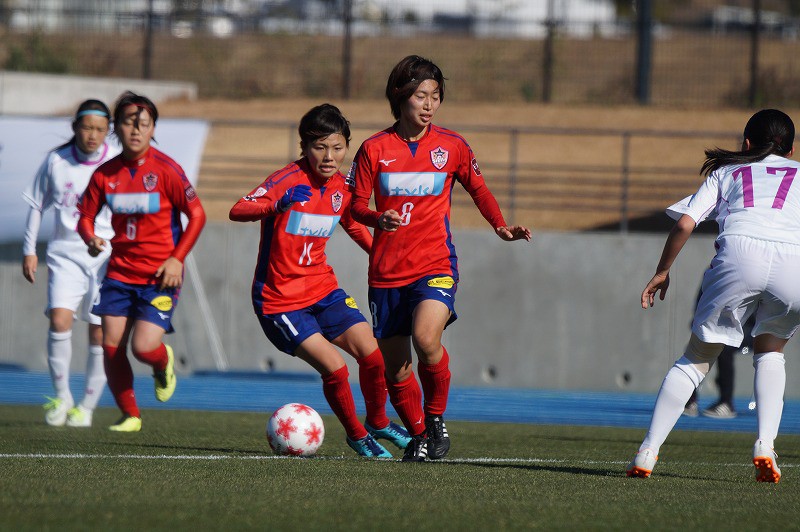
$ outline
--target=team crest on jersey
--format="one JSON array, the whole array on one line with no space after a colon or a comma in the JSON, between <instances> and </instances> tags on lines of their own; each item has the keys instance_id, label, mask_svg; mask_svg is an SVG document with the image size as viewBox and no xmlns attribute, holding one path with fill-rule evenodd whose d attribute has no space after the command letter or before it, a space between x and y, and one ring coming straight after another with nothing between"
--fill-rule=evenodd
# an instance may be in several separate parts
<instances>
[{"instance_id":1,"label":"team crest on jersey","mask_svg":"<svg viewBox=\"0 0 800 532\"><path fill-rule=\"evenodd\" d=\"M143 176L143 184L146 191L151 192L157 187L158 176L152 173L148 173Z\"/></svg>"},{"instance_id":2,"label":"team crest on jersey","mask_svg":"<svg viewBox=\"0 0 800 532\"><path fill-rule=\"evenodd\" d=\"M449 151L445 150L440 146L430 152L430 155L432 163L436 168L440 170L447 164L449 156Z\"/></svg>"},{"instance_id":3,"label":"team crest on jersey","mask_svg":"<svg viewBox=\"0 0 800 532\"><path fill-rule=\"evenodd\" d=\"M347 297L345 301L345 304L349 307L354 309L358 309L355 299L351 297Z\"/></svg>"},{"instance_id":4,"label":"team crest on jersey","mask_svg":"<svg viewBox=\"0 0 800 532\"><path fill-rule=\"evenodd\" d=\"M474 172L475 170L476 175L480 176L481 174L481 172L477 162L476 158L473 158L471 161L471 165L472 165Z\"/></svg>"},{"instance_id":5,"label":"team crest on jersey","mask_svg":"<svg viewBox=\"0 0 800 532\"><path fill-rule=\"evenodd\" d=\"M343 194L337 190L332 194L331 199L332 207L334 212L339 212L342 206L343 198Z\"/></svg>"}]
</instances>

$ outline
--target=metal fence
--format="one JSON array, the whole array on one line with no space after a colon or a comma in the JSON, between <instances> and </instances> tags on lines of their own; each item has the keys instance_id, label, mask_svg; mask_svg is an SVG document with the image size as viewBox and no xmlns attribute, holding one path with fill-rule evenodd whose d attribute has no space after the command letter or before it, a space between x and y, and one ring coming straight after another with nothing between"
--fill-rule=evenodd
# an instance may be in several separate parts
<instances>
[{"instance_id":1,"label":"metal fence","mask_svg":"<svg viewBox=\"0 0 800 532\"><path fill-rule=\"evenodd\" d=\"M800 101L800 73L791 58L798 54L797 1L769 1L770 10L760 9L760 0L739 1L736 7L725 6L723 0L702 2L658 0L619 1L605 0L532 0L525 2L493 0L456 0L432 3L426 0L241 0L236 2L188 0L0 0L0 64L7 70L69 73L83 75L190 81L198 84L201 98L294 97L381 98L386 73L403 56L415 52L435 59L456 88L449 97L466 101L532 101L605 104L643 102L658 105L748 106L757 105L789 106Z\"/></svg>"},{"instance_id":2,"label":"metal fence","mask_svg":"<svg viewBox=\"0 0 800 532\"><path fill-rule=\"evenodd\" d=\"M478 156L485 179L496 197L509 223L529 224L539 229L585 230L602 228L621 231L661 229L668 220L662 215L666 206L696 191L702 179L698 174L698 147L715 145L732 148L741 142L741 132L701 131L686 132L631 129L566 129L535 127L501 127L454 125L454 129L466 137ZM199 191L208 210L218 218L227 218L228 208L270 173L297 158L296 123L264 120L214 120L211 124L212 133L201 164ZM462 187L456 186L453 196L453 224L457 227L485 226L485 222ZM244 140L250 138L272 138L272 150L248 148ZM372 132L383 129L386 125L353 123L350 128L355 132ZM240 152L217 148L222 144L240 146Z\"/></svg>"}]
</instances>

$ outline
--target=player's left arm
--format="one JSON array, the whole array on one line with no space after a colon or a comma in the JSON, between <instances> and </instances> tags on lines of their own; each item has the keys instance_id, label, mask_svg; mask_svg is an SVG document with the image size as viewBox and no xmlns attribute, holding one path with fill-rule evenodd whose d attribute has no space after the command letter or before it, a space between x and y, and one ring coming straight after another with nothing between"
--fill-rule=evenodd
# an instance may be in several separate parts
<instances>
[{"instance_id":1,"label":"player's left arm","mask_svg":"<svg viewBox=\"0 0 800 532\"><path fill-rule=\"evenodd\" d=\"M460 163L456 172L456 177L471 197L484 218L490 223L499 237L505 241L523 240L531 241L531 231L526 227L519 225L508 225L503 216L498 203L486 184L474 154L465 142L465 154Z\"/></svg>"},{"instance_id":2,"label":"player's left arm","mask_svg":"<svg viewBox=\"0 0 800 532\"><path fill-rule=\"evenodd\" d=\"M179 175L173 175L167 187L167 193L171 202L188 217L188 223L172 253L156 271L156 277L161 279L160 285L161 289L181 286L183 279L183 263L186 257L197 241L206 221L206 214L194 188L183 173Z\"/></svg>"}]
</instances>

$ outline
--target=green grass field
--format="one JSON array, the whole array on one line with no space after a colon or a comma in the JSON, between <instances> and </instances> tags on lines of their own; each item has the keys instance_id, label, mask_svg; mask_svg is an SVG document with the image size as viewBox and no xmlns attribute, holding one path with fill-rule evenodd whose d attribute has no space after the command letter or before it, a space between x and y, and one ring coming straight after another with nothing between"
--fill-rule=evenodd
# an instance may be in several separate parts
<instances>
[{"instance_id":1,"label":"green grass field","mask_svg":"<svg viewBox=\"0 0 800 532\"><path fill-rule=\"evenodd\" d=\"M358 459L345 443L344 433L335 418L325 417L327 436L316 459L274 458L263 435L266 414L159 410L145 412L141 434L113 434L105 429L118 415L114 409L99 409L92 429L55 428L44 425L40 406L0 406L0 530L239 530L495 530L539 528L757 529L796 529L800 524L800 452L800 436L780 436L779 449L783 478L778 486L755 483L751 461L752 434L674 431L662 451L661 461L650 479L627 479L622 472L644 433L639 429L448 422L453 447L446 461L418 464Z\"/></svg>"}]
</instances>

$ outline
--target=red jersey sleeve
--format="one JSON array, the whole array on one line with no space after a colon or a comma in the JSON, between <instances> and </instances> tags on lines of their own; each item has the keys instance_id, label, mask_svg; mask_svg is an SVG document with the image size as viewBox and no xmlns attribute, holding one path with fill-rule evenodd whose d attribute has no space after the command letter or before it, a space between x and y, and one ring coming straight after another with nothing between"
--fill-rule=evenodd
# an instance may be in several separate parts
<instances>
[{"instance_id":1,"label":"red jersey sleeve","mask_svg":"<svg viewBox=\"0 0 800 532\"><path fill-rule=\"evenodd\" d=\"M77 227L77 231L83 240L88 243L95 235L95 217L105 203L104 192L102 182L102 175L97 172L94 172L79 202L78 207L80 215Z\"/></svg>"},{"instance_id":2,"label":"red jersey sleeve","mask_svg":"<svg viewBox=\"0 0 800 532\"><path fill-rule=\"evenodd\" d=\"M462 155L456 176L459 181L472 198L475 204L484 218L491 224L493 228L503 227L507 225L500 209L498 202L487 186L479 168L477 161L471 148L465 143L466 152Z\"/></svg>"},{"instance_id":3,"label":"red jersey sleeve","mask_svg":"<svg viewBox=\"0 0 800 532\"><path fill-rule=\"evenodd\" d=\"M188 223L173 251L171 256L183 262L190 251L197 241L206 221L205 211L195 190L185 175L181 173L173 176L167 189L170 201L182 212L188 216Z\"/></svg>"},{"instance_id":4,"label":"red jersey sleeve","mask_svg":"<svg viewBox=\"0 0 800 532\"><path fill-rule=\"evenodd\" d=\"M349 210L345 210L341 219L340 220L340 224L354 242L360 246L363 250L369 254L371 251L373 241L373 237L366 226L354 220Z\"/></svg>"},{"instance_id":5,"label":"red jersey sleeve","mask_svg":"<svg viewBox=\"0 0 800 532\"><path fill-rule=\"evenodd\" d=\"M280 214L276 207L276 203L294 182L288 179L281 179L286 173L287 167L270 175L264 182L234 204L229 213L229 219L233 221L245 222L250 221L259 221L268 217Z\"/></svg>"},{"instance_id":6,"label":"red jersey sleeve","mask_svg":"<svg viewBox=\"0 0 800 532\"><path fill-rule=\"evenodd\" d=\"M369 201L372 194L375 179L377 172L371 159L368 152L368 145L365 143L358 151L354 160L348 179L353 185L353 197L350 209L353 219L357 222L370 227L377 228L379 219L382 213L373 210L369 208Z\"/></svg>"}]
</instances>

